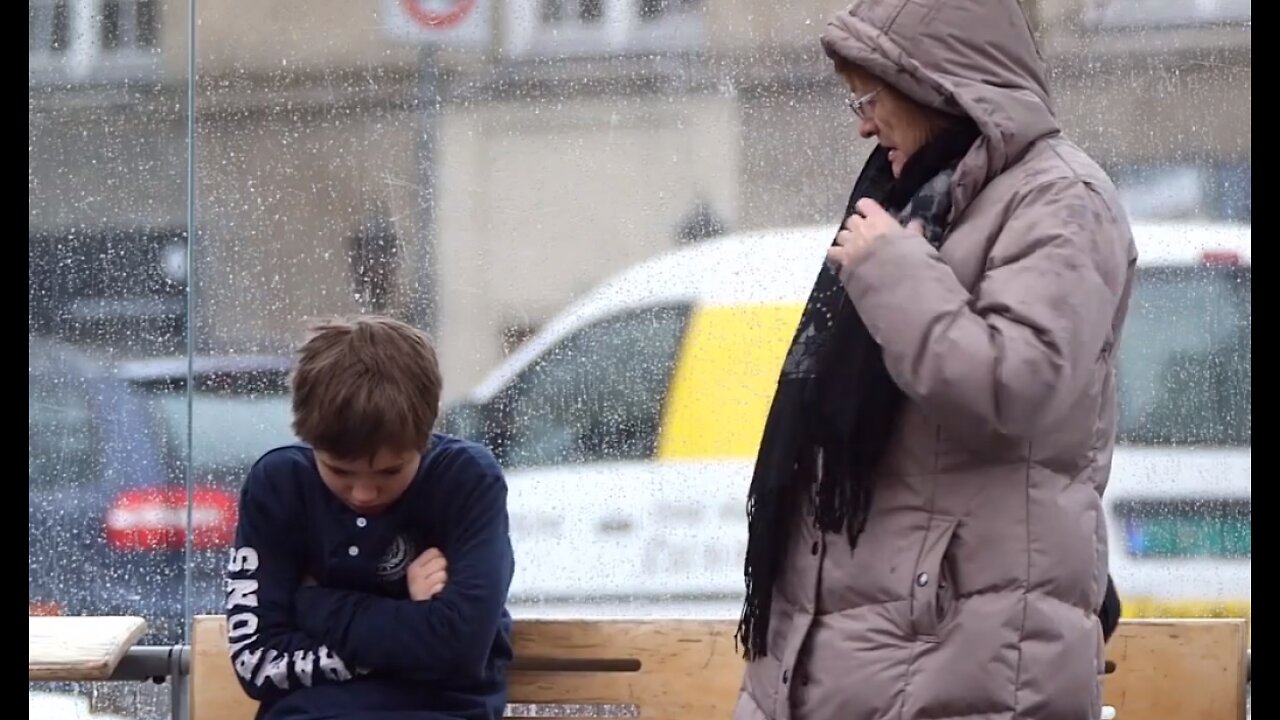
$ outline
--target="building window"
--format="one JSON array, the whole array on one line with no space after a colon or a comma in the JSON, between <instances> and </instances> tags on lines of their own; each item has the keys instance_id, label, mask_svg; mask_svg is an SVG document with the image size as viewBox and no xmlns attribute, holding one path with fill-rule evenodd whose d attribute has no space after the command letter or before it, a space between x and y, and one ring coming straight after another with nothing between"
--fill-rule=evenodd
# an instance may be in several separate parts
<instances>
[{"instance_id":1,"label":"building window","mask_svg":"<svg viewBox=\"0 0 1280 720\"><path fill-rule=\"evenodd\" d=\"M687 51L700 48L705 39L704 0L513 0L506 6L510 14L505 40L508 55L514 58L553 56L607 55Z\"/></svg>"},{"instance_id":2,"label":"building window","mask_svg":"<svg viewBox=\"0 0 1280 720\"><path fill-rule=\"evenodd\" d=\"M160 27L159 0L29 0L29 73L33 81L45 76L59 81L105 79L122 72L130 74L152 67L160 45Z\"/></svg>"},{"instance_id":3,"label":"building window","mask_svg":"<svg viewBox=\"0 0 1280 720\"><path fill-rule=\"evenodd\" d=\"M599 22L603 17L603 0L541 0L539 18L540 22L544 25L552 25L568 23L593 24Z\"/></svg>"}]
</instances>

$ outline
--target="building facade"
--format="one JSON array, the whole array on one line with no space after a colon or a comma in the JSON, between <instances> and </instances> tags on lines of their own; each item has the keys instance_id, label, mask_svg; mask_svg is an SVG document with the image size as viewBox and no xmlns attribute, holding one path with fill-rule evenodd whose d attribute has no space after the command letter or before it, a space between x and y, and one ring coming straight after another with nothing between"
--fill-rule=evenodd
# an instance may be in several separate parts
<instances>
[{"instance_id":1,"label":"building facade","mask_svg":"<svg viewBox=\"0 0 1280 720\"><path fill-rule=\"evenodd\" d=\"M197 346L208 351L284 350L311 316L361 310L393 312L431 329L441 344L449 398L466 389L517 341L603 277L708 232L836 221L863 154L841 90L815 41L824 21L844 3L823 0L463 0L233 0L200 7L193 54L186 5L156 0L30 0L29 227L33 259L80 246L103 254L130 237L147 237L169 298L184 286L187 261L195 267L192 326ZM1248 2L1042 0L1027 6L1054 74L1059 113L1070 133L1121 180L1135 213L1250 219L1251 28ZM185 304L133 301L154 293L103 269L104 277L64 293L98 294L112 302L89 302L41 289L55 327L140 333L86 318L93 315L186 314ZM176 255L189 222L196 229L191 259ZM462 11L457 25L439 33L425 23Z\"/></svg>"}]
</instances>

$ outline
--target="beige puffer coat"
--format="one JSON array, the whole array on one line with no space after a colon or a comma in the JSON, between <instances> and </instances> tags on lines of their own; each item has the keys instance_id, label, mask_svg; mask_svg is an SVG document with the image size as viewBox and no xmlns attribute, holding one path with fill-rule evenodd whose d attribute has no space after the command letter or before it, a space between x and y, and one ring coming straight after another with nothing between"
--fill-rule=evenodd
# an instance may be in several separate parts
<instances>
[{"instance_id":1,"label":"beige puffer coat","mask_svg":"<svg viewBox=\"0 0 1280 720\"><path fill-rule=\"evenodd\" d=\"M1126 313L1137 253L1114 187L1099 166L1062 135L1050 103L1041 61L1017 0L863 0L831 21L821 39L827 47L927 105L961 110L977 121L983 136L956 170L950 231L940 251L906 233L886 238L841 278L908 401L880 473L868 524L853 552L842 534L818 534L809 517L799 517L773 601L767 656L748 665L736 720L1010 719L1097 720L1104 647L1097 615L1107 578L1107 543L1101 500L1109 472L1116 426L1114 348Z\"/></svg>"}]
</instances>

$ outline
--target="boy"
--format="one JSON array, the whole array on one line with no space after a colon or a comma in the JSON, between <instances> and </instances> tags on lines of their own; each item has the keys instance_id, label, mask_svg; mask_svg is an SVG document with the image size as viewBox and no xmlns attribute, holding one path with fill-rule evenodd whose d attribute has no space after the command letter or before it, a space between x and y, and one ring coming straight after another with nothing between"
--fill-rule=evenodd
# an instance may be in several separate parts
<instances>
[{"instance_id":1,"label":"boy","mask_svg":"<svg viewBox=\"0 0 1280 720\"><path fill-rule=\"evenodd\" d=\"M515 565L508 530L505 477L492 455L482 446L434 432L442 383L434 350L425 335L402 323L378 316L320 323L302 347L292 379L293 428L301 443L267 452L252 468L241 492L237 533L227 570L226 603L231 660L245 693L261 702L258 720L374 719L379 720L490 720L502 717L506 696L506 667L512 656L507 596Z\"/></svg>"}]
</instances>

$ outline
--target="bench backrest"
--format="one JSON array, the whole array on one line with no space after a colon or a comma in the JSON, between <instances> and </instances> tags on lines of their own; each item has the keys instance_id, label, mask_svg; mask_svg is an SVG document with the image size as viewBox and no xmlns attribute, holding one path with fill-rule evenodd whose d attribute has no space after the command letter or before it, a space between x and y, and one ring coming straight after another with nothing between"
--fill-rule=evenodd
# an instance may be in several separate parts
<instances>
[{"instance_id":1,"label":"bench backrest","mask_svg":"<svg viewBox=\"0 0 1280 720\"><path fill-rule=\"evenodd\" d=\"M1123 620L1108 644L1107 658L1116 664L1116 671L1105 679L1104 702L1117 708L1116 720L1244 720L1246 713L1245 699L1248 676L1248 625L1244 619Z\"/></svg>"},{"instance_id":2,"label":"bench backrest","mask_svg":"<svg viewBox=\"0 0 1280 720\"><path fill-rule=\"evenodd\" d=\"M742 680L743 662L734 645L735 622L720 620L516 620L512 637L517 660L509 674L509 718L534 717L527 706L546 705L580 706L576 717L592 717L591 712L645 718L729 718ZM224 617L202 616L195 619L192 647L191 720L252 720L256 705L242 693L230 664Z\"/></svg>"},{"instance_id":3,"label":"bench backrest","mask_svg":"<svg viewBox=\"0 0 1280 720\"><path fill-rule=\"evenodd\" d=\"M533 717L529 705L576 706L574 717L624 716L646 718L729 718L741 683L743 663L733 641L736 620L551 620L517 619L514 637L516 663L510 675L510 718ZM1104 702L1116 708L1116 720L1243 720L1248 637L1244 620L1123 620L1108 648L1108 657L1117 665L1114 673L1106 676ZM195 619L192 647L191 720L251 720L255 704L244 696L233 674L229 660L224 617L204 616Z\"/></svg>"}]
</instances>

